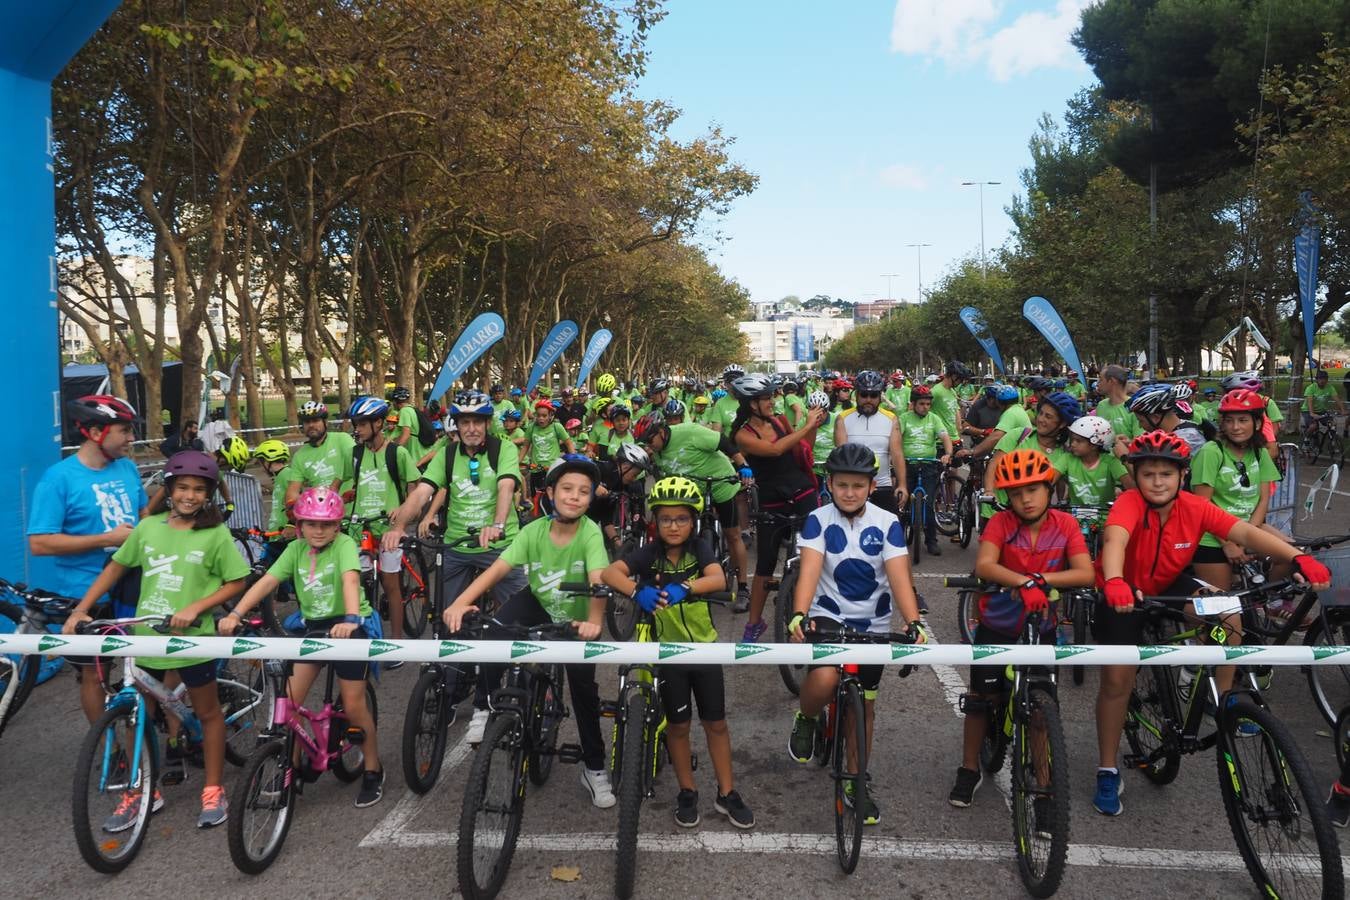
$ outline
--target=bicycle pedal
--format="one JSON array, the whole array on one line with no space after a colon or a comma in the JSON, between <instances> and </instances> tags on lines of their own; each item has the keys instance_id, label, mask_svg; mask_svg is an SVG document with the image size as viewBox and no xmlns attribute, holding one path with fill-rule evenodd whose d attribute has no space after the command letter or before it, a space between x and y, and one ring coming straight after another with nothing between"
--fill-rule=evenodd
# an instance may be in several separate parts
<instances>
[{"instance_id":1,"label":"bicycle pedal","mask_svg":"<svg viewBox=\"0 0 1350 900\"><path fill-rule=\"evenodd\" d=\"M345 730L344 736L348 743L354 746L361 746L364 742L366 738L366 734L362 728L355 726L348 726Z\"/></svg>"},{"instance_id":2,"label":"bicycle pedal","mask_svg":"<svg viewBox=\"0 0 1350 900\"><path fill-rule=\"evenodd\" d=\"M556 748L555 755L559 761L569 764L573 764L581 762L583 758L583 752L580 744L563 744Z\"/></svg>"},{"instance_id":3,"label":"bicycle pedal","mask_svg":"<svg viewBox=\"0 0 1350 900\"><path fill-rule=\"evenodd\" d=\"M184 783L187 779L186 767L180 764L176 764L173 766L165 769L160 778L160 784L163 786L176 786Z\"/></svg>"},{"instance_id":4,"label":"bicycle pedal","mask_svg":"<svg viewBox=\"0 0 1350 900\"><path fill-rule=\"evenodd\" d=\"M697 754L691 754L690 759L690 763L691 771L697 771L698 767L698 758ZM672 763L673 766L673 760Z\"/></svg>"},{"instance_id":5,"label":"bicycle pedal","mask_svg":"<svg viewBox=\"0 0 1350 900\"><path fill-rule=\"evenodd\" d=\"M1145 769L1148 765L1147 761L1141 757L1133 754L1125 754L1122 760L1122 767L1129 769Z\"/></svg>"},{"instance_id":6,"label":"bicycle pedal","mask_svg":"<svg viewBox=\"0 0 1350 900\"><path fill-rule=\"evenodd\" d=\"M613 718L617 717L620 711L619 704L615 701L601 701L599 711L600 716L607 718Z\"/></svg>"}]
</instances>

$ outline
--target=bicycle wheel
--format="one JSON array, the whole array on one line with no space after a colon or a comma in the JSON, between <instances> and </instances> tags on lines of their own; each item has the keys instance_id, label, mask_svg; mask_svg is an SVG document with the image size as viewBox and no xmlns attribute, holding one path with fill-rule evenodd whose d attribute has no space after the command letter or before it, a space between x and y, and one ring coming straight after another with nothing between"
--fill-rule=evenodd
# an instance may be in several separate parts
<instances>
[{"instance_id":1,"label":"bicycle wheel","mask_svg":"<svg viewBox=\"0 0 1350 900\"><path fill-rule=\"evenodd\" d=\"M448 736L449 708L444 689L441 670L432 666L421 673L410 695L404 719L401 754L405 782L415 794L425 794L435 785L441 768Z\"/></svg>"},{"instance_id":2,"label":"bicycle wheel","mask_svg":"<svg viewBox=\"0 0 1350 900\"><path fill-rule=\"evenodd\" d=\"M978 592L967 590L958 592L957 605L958 628L962 644L973 644L975 632L979 622Z\"/></svg>"},{"instance_id":3,"label":"bicycle wheel","mask_svg":"<svg viewBox=\"0 0 1350 900\"><path fill-rule=\"evenodd\" d=\"M81 855L91 868L106 874L120 872L135 858L145 838L157 783L157 736L151 728L142 731L135 708L119 706L105 711L85 735L78 753L72 796L72 817L76 841Z\"/></svg>"},{"instance_id":4,"label":"bicycle wheel","mask_svg":"<svg viewBox=\"0 0 1350 900\"><path fill-rule=\"evenodd\" d=\"M559 729L566 712L560 694L563 687L564 669L560 664L548 667L548 679L536 678L532 692L532 727L536 730L529 757L529 776L532 783L541 786L546 783L553 769Z\"/></svg>"},{"instance_id":5,"label":"bicycle wheel","mask_svg":"<svg viewBox=\"0 0 1350 900\"><path fill-rule=\"evenodd\" d=\"M924 533L923 528L923 511L924 503L917 497L911 496L907 508L907 514L906 539L911 566L917 566L920 561Z\"/></svg>"},{"instance_id":6,"label":"bicycle wheel","mask_svg":"<svg viewBox=\"0 0 1350 900\"><path fill-rule=\"evenodd\" d=\"M1151 782L1158 785L1170 784L1179 772L1181 754L1172 736L1179 716L1175 711L1174 687L1176 674L1174 667L1150 666L1141 668L1136 677L1135 687L1130 697L1124 731L1127 742L1138 767ZM1199 687L1200 678L1192 683Z\"/></svg>"},{"instance_id":7,"label":"bicycle wheel","mask_svg":"<svg viewBox=\"0 0 1350 900\"><path fill-rule=\"evenodd\" d=\"M933 504L933 512L938 532L945 536L957 535L959 530L959 499L965 486L965 477L950 471L938 480L939 490Z\"/></svg>"},{"instance_id":8,"label":"bicycle wheel","mask_svg":"<svg viewBox=\"0 0 1350 900\"><path fill-rule=\"evenodd\" d=\"M837 734L833 770L835 789L835 826L837 857L843 873L852 873L856 867L860 853L865 811L861 800L867 789L866 736L863 699L858 684L852 681L844 686L844 695L840 703L841 727ZM856 756L856 769L848 766L848 753L844 742L846 733L851 737Z\"/></svg>"},{"instance_id":9,"label":"bicycle wheel","mask_svg":"<svg viewBox=\"0 0 1350 900\"><path fill-rule=\"evenodd\" d=\"M1216 747L1217 769L1225 810L1240 853L1254 882L1264 895L1272 897L1343 897L1344 887L1339 845L1328 816L1317 781L1290 731L1275 715L1244 693L1226 695L1219 725L1223 735ZM1246 737L1237 735L1238 724L1243 721L1255 724L1261 733Z\"/></svg>"},{"instance_id":10,"label":"bicycle wheel","mask_svg":"<svg viewBox=\"0 0 1350 900\"><path fill-rule=\"evenodd\" d=\"M968 548L977 528L974 496L972 491L963 490L957 501L957 514L959 545L964 549Z\"/></svg>"},{"instance_id":11,"label":"bicycle wheel","mask_svg":"<svg viewBox=\"0 0 1350 900\"><path fill-rule=\"evenodd\" d=\"M249 760L230 798L231 814L228 819L227 833L230 856L237 868L248 874L259 874L268 868L280 853L292 820L296 796L295 771L290 762L289 741L275 738L260 746Z\"/></svg>"},{"instance_id":12,"label":"bicycle wheel","mask_svg":"<svg viewBox=\"0 0 1350 900\"><path fill-rule=\"evenodd\" d=\"M221 661L217 669L217 683L218 695L226 725L226 758L232 765L241 766L248 762L271 724L275 698L271 681L266 677L264 661L259 659L230 659Z\"/></svg>"},{"instance_id":13,"label":"bicycle wheel","mask_svg":"<svg viewBox=\"0 0 1350 900\"><path fill-rule=\"evenodd\" d=\"M261 605L261 612L265 627L271 636L284 637L292 636L286 629L284 624L287 618L299 611L298 601L294 591L283 586L265 595Z\"/></svg>"},{"instance_id":14,"label":"bicycle wheel","mask_svg":"<svg viewBox=\"0 0 1350 900\"><path fill-rule=\"evenodd\" d=\"M1350 659L1346 665L1312 665L1306 667L1308 683L1314 702L1323 718L1330 725L1334 724L1340 710L1350 704ZM1304 636L1304 645L1315 649L1327 646L1350 645L1350 609L1342 607L1324 609L1324 615L1314 620Z\"/></svg>"},{"instance_id":15,"label":"bicycle wheel","mask_svg":"<svg viewBox=\"0 0 1350 900\"><path fill-rule=\"evenodd\" d=\"M616 593L608 599L606 607L606 624L612 639L618 641L631 641L639 616L639 608L632 598ZM621 546L618 559L629 555L638 549L640 543L634 538L630 538Z\"/></svg>"},{"instance_id":16,"label":"bicycle wheel","mask_svg":"<svg viewBox=\"0 0 1350 900\"><path fill-rule=\"evenodd\" d=\"M459 823L457 845L457 878L460 891L469 900L496 897L508 873L522 820L526 786L523 735L519 718L512 713L495 715L489 722L468 774Z\"/></svg>"},{"instance_id":17,"label":"bicycle wheel","mask_svg":"<svg viewBox=\"0 0 1350 900\"><path fill-rule=\"evenodd\" d=\"M642 690L634 690L627 699L624 710L625 722L620 768L621 777L616 786L618 802L617 847L615 870L615 895L622 900L632 896L636 880L637 844L641 805L644 795L645 775L650 767L652 752L647 732L647 702Z\"/></svg>"},{"instance_id":18,"label":"bicycle wheel","mask_svg":"<svg viewBox=\"0 0 1350 900\"><path fill-rule=\"evenodd\" d=\"M796 567L790 567L780 583L775 596L775 607L773 621L774 637L775 643L787 643L789 639L787 624L792 615L792 600L798 578L798 573ZM794 696L798 695L801 682L806 672L806 665L779 665L778 670L786 689Z\"/></svg>"},{"instance_id":19,"label":"bicycle wheel","mask_svg":"<svg viewBox=\"0 0 1350 900\"><path fill-rule=\"evenodd\" d=\"M1333 739L1335 746L1338 767L1343 771L1350 759L1350 706L1346 706L1339 715L1333 731Z\"/></svg>"},{"instance_id":20,"label":"bicycle wheel","mask_svg":"<svg viewBox=\"0 0 1350 900\"><path fill-rule=\"evenodd\" d=\"M404 551L401 578L402 595L404 600L403 616L404 636L409 639L420 639L425 631L429 621L429 607L430 603L428 581L429 576L426 560L420 552L410 552Z\"/></svg>"},{"instance_id":21,"label":"bicycle wheel","mask_svg":"<svg viewBox=\"0 0 1350 900\"><path fill-rule=\"evenodd\" d=\"M17 678L17 685L4 718L0 723L0 728L15 716L22 707L36 685L43 657L38 654L22 655L12 654L5 657L12 663L13 671L5 671L5 678L0 678L0 697L5 693L8 678ZM16 634L32 633L31 629L25 625L23 619L24 613L21 607L5 602L0 602L0 614L14 622Z\"/></svg>"},{"instance_id":22,"label":"bicycle wheel","mask_svg":"<svg viewBox=\"0 0 1350 900\"><path fill-rule=\"evenodd\" d=\"M329 738L330 752L341 750L333 760L331 768L337 778L344 782L353 782L364 773L364 754L361 744L349 741L345 735L348 721L342 711L342 704L340 696L334 703L335 711L340 714L332 723ZM378 725L378 708L374 686L367 680L365 684L366 702L373 721Z\"/></svg>"},{"instance_id":23,"label":"bicycle wheel","mask_svg":"<svg viewBox=\"0 0 1350 900\"><path fill-rule=\"evenodd\" d=\"M1080 646L1088 643L1090 621L1092 612L1095 605L1095 594L1081 592L1076 592L1070 595L1069 606L1072 617L1072 635L1074 644ZM1075 685L1081 685L1085 682L1086 666L1072 666L1072 680Z\"/></svg>"},{"instance_id":24,"label":"bicycle wheel","mask_svg":"<svg viewBox=\"0 0 1350 900\"><path fill-rule=\"evenodd\" d=\"M1048 692L1033 688L1028 695L1028 720L1019 716L1014 723L1012 773L1012 823L1019 874L1026 889L1034 897L1042 898L1054 895L1062 879L1067 860L1070 809L1067 747L1058 705ZM1043 738L1037 731L1043 728Z\"/></svg>"},{"instance_id":25,"label":"bicycle wheel","mask_svg":"<svg viewBox=\"0 0 1350 900\"><path fill-rule=\"evenodd\" d=\"M999 772L1003 767L1006 758L1010 737L1005 728L1007 717L1008 695L1005 693L987 707L985 713L988 717L984 736L979 751L980 766L986 773L993 774Z\"/></svg>"}]
</instances>

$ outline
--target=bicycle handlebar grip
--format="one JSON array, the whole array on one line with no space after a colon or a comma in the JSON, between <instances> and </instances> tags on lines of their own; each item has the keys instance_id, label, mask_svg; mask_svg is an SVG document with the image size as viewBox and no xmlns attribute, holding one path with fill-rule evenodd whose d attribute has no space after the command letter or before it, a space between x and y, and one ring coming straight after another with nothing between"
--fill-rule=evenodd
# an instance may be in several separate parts
<instances>
[{"instance_id":1,"label":"bicycle handlebar grip","mask_svg":"<svg viewBox=\"0 0 1350 900\"><path fill-rule=\"evenodd\" d=\"M593 586L588 582L564 582L559 584L559 591L566 593L585 594L593 594L593 588L598 586Z\"/></svg>"},{"instance_id":2,"label":"bicycle handlebar grip","mask_svg":"<svg viewBox=\"0 0 1350 900\"><path fill-rule=\"evenodd\" d=\"M944 579L944 585L949 588L968 589L976 589L980 588L982 584L981 580L973 576L951 576Z\"/></svg>"},{"instance_id":3,"label":"bicycle handlebar grip","mask_svg":"<svg viewBox=\"0 0 1350 900\"><path fill-rule=\"evenodd\" d=\"M723 591L705 593L703 594L693 595L688 599L695 600L701 600L724 604L728 604L734 602L735 595L731 592Z\"/></svg>"}]
</instances>

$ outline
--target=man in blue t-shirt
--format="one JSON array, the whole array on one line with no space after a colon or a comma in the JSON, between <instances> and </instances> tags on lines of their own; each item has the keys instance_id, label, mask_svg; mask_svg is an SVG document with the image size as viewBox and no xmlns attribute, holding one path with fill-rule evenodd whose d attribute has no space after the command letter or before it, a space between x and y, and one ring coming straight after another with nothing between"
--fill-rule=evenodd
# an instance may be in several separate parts
<instances>
[{"instance_id":1,"label":"man in blue t-shirt","mask_svg":"<svg viewBox=\"0 0 1350 900\"><path fill-rule=\"evenodd\" d=\"M148 499L136 467L126 456L134 439L135 410L123 400L107 395L88 395L66 403L66 410L84 438L77 452L50 467L36 485L27 531L30 551L35 556L62 556L53 580L42 587L68 597L81 598L102 571L112 553L127 539L139 518L148 513ZM92 723L104 710L104 694L97 678L80 678L82 708ZM91 660L70 658L77 672Z\"/></svg>"}]
</instances>

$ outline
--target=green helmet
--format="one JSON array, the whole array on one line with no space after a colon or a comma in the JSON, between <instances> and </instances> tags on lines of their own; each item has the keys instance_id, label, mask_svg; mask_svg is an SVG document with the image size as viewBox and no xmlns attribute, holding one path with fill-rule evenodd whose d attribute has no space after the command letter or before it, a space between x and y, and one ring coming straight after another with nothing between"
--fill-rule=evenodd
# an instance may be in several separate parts
<instances>
[{"instance_id":1,"label":"green helmet","mask_svg":"<svg viewBox=\"0 0 1350 900\"><path fill-rule=\"evenodd\" d=\"M617 380L613 374L605 373L599 376L596 381L596 388L599 393L608 394L617 388Z\"/></svg>"},{"instance_id":2,"label":"green helmet","mask_svg":"<svg viewBox=\"0 0 1350 900\"><path fill-rule=\"evenodd\" d=\"M648 497L648 506L654 508L661 506L685 506L693 508L696 514L701 514L704 507L704 500L698 485L690 479L679 476L671 476L659 480L655 483Z\"/></svg>"},{"instance_id":3,"label":"green helmet","mask_svg":"<svg viewBox=\"0 0 1350 900\"><path fill-rule=\"evenodd\" d=\"M247 465L251 455L247 443L240 437L236 435L227 439L222 445L218 451L226 464L237 472L241 472Z\"/></svg>"},{"instance_id":4,"label":"green helmet","mask_svg":"<svg viewBox=\"0 0 1350 900\"><path fill-rule=\"evenodd\" d=\"M265 462L289 462L291 455L289 447L282 441L275 439L269 439L260 443L253 452L253 456Z\"/></svg>"}]
</instances>

